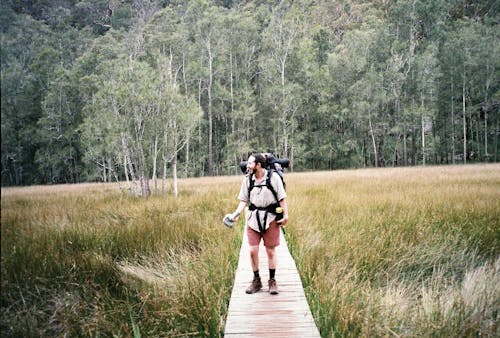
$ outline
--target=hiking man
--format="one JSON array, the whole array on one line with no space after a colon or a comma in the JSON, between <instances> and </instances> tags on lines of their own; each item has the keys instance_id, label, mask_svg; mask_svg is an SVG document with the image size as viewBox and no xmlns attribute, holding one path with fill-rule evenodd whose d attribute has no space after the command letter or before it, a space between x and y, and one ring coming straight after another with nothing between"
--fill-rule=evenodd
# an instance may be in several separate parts
<instances>
[{"instance_id":1,"label":"hiking man","mask_svg":"<svg viewBox=\"0 0 500 338\"><path fill-rule=\"evenodd\" d=\"M275 276L277 261L275 254L275 247L279 245L280 239L280 226L284 226L288 220L288 208L286 200L286 194L281 177L274 171L265 169L267 160L263 154L252 154L248 159L247 164L248 173L243 180L238 197L240 201L236 211L232 214L231 218L236 221L249 202L249 207L246 213L246 230L250 251L251 264L254 274L253 281L246 291L246 293L251 294L257 292L263 287L259 273L259 262L258 258L260 241L263 239L268 259L269 277L268 285L270 294L278 294L278 290ZM282 214L277 221L276 207Z\"/></svg>"}]
</instances>

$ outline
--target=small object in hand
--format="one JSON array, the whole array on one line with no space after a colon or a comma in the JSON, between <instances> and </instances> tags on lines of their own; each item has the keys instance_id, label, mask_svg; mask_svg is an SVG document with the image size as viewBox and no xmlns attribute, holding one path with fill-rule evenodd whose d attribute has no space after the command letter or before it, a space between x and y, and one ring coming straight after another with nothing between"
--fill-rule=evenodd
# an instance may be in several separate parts
<instances>
[{"instance_id":1,"label":"small object in hand","mask_svg":"<svg viewBox=\"0 0 500 338\"><path fill-rule=\"evenodd\" d=\"M230 214L226 214L223 219L223 222L227 227L232 228L234 224L234 220L232 219L232 215Z\"/></svg>"}]
</instances>

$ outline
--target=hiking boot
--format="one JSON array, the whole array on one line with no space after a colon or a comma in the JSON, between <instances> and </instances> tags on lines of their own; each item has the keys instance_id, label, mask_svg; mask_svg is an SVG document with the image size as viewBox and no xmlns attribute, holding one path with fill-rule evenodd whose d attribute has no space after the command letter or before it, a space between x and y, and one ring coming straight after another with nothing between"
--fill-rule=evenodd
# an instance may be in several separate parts
<instances>
[{"instance_id":1,"label":"hiking boot","mask_svg":"<svg viewBox=\"0 0 500 338\"><path fill-rule=\"evenodd\" d=\"M269 287L269 293L272 295L277 295L279 293L278 290L276 281L273 277L273 279L269 279L268 283Z\"/></svg>"},{"instance_id":2,"label":"hiking boot","mask_svg":"<svg viewBox=\"0 0 500 338\"><path fill-rule=\"evenodd\" d=\"M262 287L262 283L260 277L254 277L254 278L250 286L246 289L246 293L248 294L252 294L258 292Z\"/></svg>"}]
</instances>

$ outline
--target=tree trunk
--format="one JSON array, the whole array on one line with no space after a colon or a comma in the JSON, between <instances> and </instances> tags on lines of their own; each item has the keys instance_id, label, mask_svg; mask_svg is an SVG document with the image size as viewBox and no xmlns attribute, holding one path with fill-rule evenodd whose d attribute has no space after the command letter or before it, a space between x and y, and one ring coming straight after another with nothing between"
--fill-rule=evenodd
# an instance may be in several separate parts
<instances>
[{"instance_id":1,"label":"tree trunk","mask_svg":"<svg viewBox=\"0 0 500 338\"><path fill-rule=\"evenodd\" d=\"M106 164L106 160L103 156L102 158L102 164L98 163L102 168L102 178L104 183L108 182L107 181L107 175Z\"/></svg>"},{"instance_id":2,"label":"tree trunk","mask_svg":"<svg viewBox=\"0 0 500 338\"><path fill-rule=\"evenodd\" d=\"M404 166L408 166L408 160L407 141L407 128L406 121L403 126L403 156Z\"/></svg>"},{"instance_id":3,"label":"tree trunk","mask_svg":"<svg viewBox=\"0 0 500 338\"><path fill-rule=\"evenodd\" d=\"M109 156L107 160L108 168L108 181L111 182L112 182L112 176L114 173L115 172L112 159Z\"/></svg>"},{"instance_id":4,"label":"tree trunk","mask_svg":"<svg viewBox=\"0 0 500 338\"><path fill-rule=\"evenodd\" d=\"M402 119L400 111L401 111L400 106L401 105L399 92L400 91L395 88L396 85L394 85L394 89L393 91L395 99L394 103L397 119ZM400 156L398 152L398 148L400 139L401 138L401 134L399 134L396 140L396 144L394 152L394 157L393 166L397 166L400 165ZM403 131L403 140L404 138L404 130ZM404 125L403 128L404 129Z\"/></svg>"},{"instance_id":5,"label":"tree trunk","mask_svg":"<svg viewBox=\"0 0 500 338\"><path fill-rule=\"evenodd\" d=\"M498 138L500 131L500 114L497 114L496 126L494 135L495 151L494 158L494 162L498 162L498 153L499 149L498 148L499 138Z\"/></svg>"},{"instance_id":6,"label":"tree trunk","mask_svg":"<svg viewBox=\"0 0 500 338\"><path fill-rule=\"evenodd\" d=\"M378 167L378 152L377 150L375 137L371 119L371 117L369 117L369 122L370 134L371 136L374 153L374 157L375 167Z\"/></svg>"},{"instance_id":7,"label":"tree trunk","mask_svg":"<svg viewBox=\"0 0 500 338\"><path fill-rule=\"evenodd\" d=\"M489 72L489 63L487 60L486 69L486 77L485 90L484 107L483 112L484 110L484 161L488 161L489 156L488 151L488 117L489 109L488 98L488 94L490 85L489 76L488 78Z\"/></svg>"},{"instance_id":8,"label":"tree trunk","mask_svg":"<svg viewBox=\"0 0 500 338\"><path fill-rule=\"evenodd\" d=\"M221 143L221 131L219 125L219 123L215 123L214 126L214 139L215 137L214 144L215 159L214 161L215 167L214 172L217 177L220 173L221 165L221 156L220 152L221 148L220 141ZM218 122L218 118L215 118L216 122Z\"/></svg>"},{"instance_id":9,"label":"tree trunk","mask_svg":"<svg viewBox=\"0 0 500 338\"><path fill-rule=\"evenodd\" d=\"M282 122L283 132L282 138L283 136L283 156L289 156L288 151L288 132L287 127L288 117L286 112L286 108L284 104L286 102L285 83L285 76L287 53L285 53L285 56L279 61L281 61L280 66L281 77L282 99L283 118Z\"/></svg>"},{"instance_id":10,"label":"tree trunk","mask_svg":"<svg viewBox=\"0 0 500 338\"><path fill-rule=\"evenodd\" d=\"M155 194L156 193L158 192L157 179L157 169L158 149L158 136L159 135L155 134L154 144L153 157L153 172L152 177L154 189Z\"/></svg>"},{"instance_id":11,"label":"tree trunk","mask_svg":"<svg viewBox=\"0 0 500 338\"><path fill-rule=\"evenodd\" d=\"M451 83L451 148L452 156L451 154L452 160L452 164L455 164L456 153L455 146L455 121L454 102L455 98L454 97L454 79L452 76Z\"/></svg>"},{"instance_id":12,"label":"tree trunk","mask_svg":"<svg viewBox=\"0 0 500 338\"><path fill-rule=\"evenodd\" d=\"M480 110L478 113L478 118L475 124L476 126L476 152L477 160L479 160L479 162L482 158L481 151L480 146L481 148L480 137Z\"/></svg>"},{"instance_id":13,"label":"tree trunk","mask_svg":"<svg viewBox=\"0 0 500 338\"><path fill-rule=\"evenodd\" d=\"M412 159L412 165L416 165L417 163L417 148L416 141L417 137L417 132L415 128L415 124L412 124L412 155L411 153Z\"/></svg>"},{"instance_id":14,"label":"tree trunk","mask_svg":"<svg viewBox=\"0 0 500 338\"><path fill-rule=\"evenodd\" d=\"M128 190L131 191L131 187L132 189L129 179L129 177L127 165L127 159L126 155L124 155L123 162L124 173L126 181L127 187Z\"/></svg>"},{"instance_id":15,"label":"tree trunk","mask_svg":"<svg viewBox=\"0 0 500 338\"><path fill-rule=\"evenodd\" d=\"M488 161L489 156L488 149L488 113L487 109L484 113L484 157L485 161Z\"/></svg>"},{"instance_id":16,"label":"tree trunk","mask_svg":"<svg viewBox=\"0 0 500 338\"><path fill-rule=\"evenodd\" d=\"M166 193L165 189L166 191L167 172L167 160L166 147L166 143L163 148L162 155L163 164L162 181L162 194L164 194Z\"/></svg>"},{"instance_id":17,"label":"tree trunk","mask_svg":"<svg viewBox=\"0 0 500 338\"><path fill-rule=\"evenodd\" d=\"M231 50L229 54L230 60L230 65L229 63L230 69L230 90L231 112L231 116L233 116L234 108L234 83L233 74L233 57L232 52Z\"/></svg>"},{"instance_id":18,"label":"tree trunk","mask_svg":"<svg viewBox=\"0 0 500 338\"><path fill-rule=\"evenodd\" d=\"M146 170L146 163L144 151L142 145L138 139L137 149L138 147L139 157L139 180L141 189L141 193L142 197L146 197L149 196L150 192L149 183L149 177L147 177ZM139 139L142 140L142 138Z\"/></svg>"},{"instance_id":19,"label":"tree trunk","mask_svg":"<svg viewBox=\"0 0 500 338\"><path fill-rule=\"evenodd\" d=\"M412 123L412 165L416 165L417 163L417 152L416 139L416 135L415 124L417 123ZM411 112L412 120L413 120L415 113L415 99L413 94L412 99L411 108ZM412 78L413 80L413 76L412 74Z\"/></svg>"},{"instance_id":20,"label":"tree trunk","mask_svg":"<svg viewBox=\"0 0 500 338\"><path fill-rule=\"evenodd\" d=\"M132 168L130 167L129 169L129 162L128 157L129 151L126 142L124 133L122 132L120 136L122 148L123 158L123 167L128 189L131 195L135 195L135 179ZM130 174L130 178L132 178L132 182L130 182L129 177L129 172Z\"/></svg>"},{"instance_id":21,"label":"tree trunk","mask_svg":"<svg viewBox=\"0 0 500 338\"><path fill-rule=\"evenodd\" d=\"M187 95L188 93L188 86L186 77L185 64L185 54L183 51L182 58L182 66L183 78L184 90L185 90L184 94Z\"/></svg>"},{"instance_id":22,"label":"tree trunk","mask_svg":"<svg viewBox=\"0 0 500 338\"><path fill-rule=\"evenodd\" d=\"M136 177L134 168L129 156L127 154L127 159L126 161L129 168L130 176L131 174L132 183L131 194L135 197L139 196L139 188L137 183L137 179Z\"/></svg>"},{"instance_id":23,"label":"tree trunk","mask_svg":"<svg viewBox=\"0 0 500 338\"><path fill-rule=\"evenodd\" d=\"M367 157L366 144L366 140L364 136L363 138L362 145L363 163L363 167L366 168L367 166L368 161Z\"/></svg>"},{"instance_id":24,"label":"tree trunk","mask_svg":"<svg viewBox=\"0 0 500 338\"><path fill-rule=\"evenodd\" d=\"M426 164L426 158L425 131L425 124L424 111L425 107L424 106L424 102L423 93L421 93L421 134L422 154L422 165L425 166Z\"/></svg>"},{"instance_id":25,"label":"tree trunk","mask_svg":"<svg viewBox=\"0 0 500 338\"><path fill-rule=\"evenodd\" d=\"M189 175L189 170L190 152L190 130L188 129L186 133L187 133L186 137L186 141L185 158L184 173L185 177L188 177Z\"/></svg>"},{"instance_id":26,"label":"tree trunk","mask_svg":"<svg viewBox=\"0 0 500 338\"><path fill-rule=\"evenodd\" d=\"M175 155L173 156L172 163L173 182L173 193L176 198L178 195L178 185L177 166L177 151L175 151Z\"/></svg>"},{"instance_id":27,"label":"tree trunk","mask_svg":"<svg viewBox=\"0 0 500 338\"><path fill-rule=\"evenodd\" d=\"M466 120L466 81L465 64L464 66L463 74L462 95L462 103L463 123L463 163L466 164L467 162L467 138L466 131L467 127Z\"/></svg>"},{"instance_id":28,"label":"tree trunk","mask_svg":"<svg viewBox=\"0 0 500 338\"><path fill-rule=\"evenodd\" d=\"M208 152L207 157L208 175L211 176L213 175L213 165L212 161L213 155L213 145L212 147L213 139L213 127L212 96L213 74L213 56L212 54L210 38L207 39L206 44L208 55L209 79L207 88L208 100L208 122L209 126L208 135Z\"/></svg>"},{"instance_id":29,"label":"tree trunk","mask_svg":"<svg viewBox=\"0 0 500 338\"><path fill-rule=\"evenodd\" d=\"M436 137L436 130L435 126L438 124L436 124L436 120L433 116L432 121L432 129L433 145L432 149L433 149L434 164L438 164L439 160L438 157L439 157L435 143ZM442 162L442 157L440 161Z\"/></svg>"},{"instance_id":30,"label":"tree trunk","mask_svg":"<svg viewBox=\"0 0 500 338\"><path fill-rule=\"evenodd\" d=\"M398 150L399 142L401 135L398 135L398 136L395 143L393 155L393 162L392 166L395 167L397 167L399 164L399 157Z\"/></svg>"},{"instance_id":31,"label":"tree trunk","mask_svg":"<svg viewBox=\"0 0 500 338\"><path fill-rule=\"evenodd\" d=\"M114 170L113 168L112 173L114 177L116 182L117 182L120 192L124 193L123 192L123 187L119 178L117 174L115 168Z\"/></svg>"}]
</instances>

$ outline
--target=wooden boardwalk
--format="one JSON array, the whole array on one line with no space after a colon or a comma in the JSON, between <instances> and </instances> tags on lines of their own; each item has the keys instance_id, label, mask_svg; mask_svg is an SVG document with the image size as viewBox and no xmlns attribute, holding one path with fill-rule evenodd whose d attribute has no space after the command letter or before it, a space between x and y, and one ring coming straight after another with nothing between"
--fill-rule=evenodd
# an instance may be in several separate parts
<instances>
[{"instance_id":1,"label":"wooden boardwalk","mask_svg":"<svg viewBox=\"0 0 500 338\"><path fill-rule=\"evenodd\" d=\"M259 253L259 269L264 289L257 293L248 295L244 292L251 282L253 277L250 261L248 243L246 233L244 231L240 254L225 327L225 337L298 337L302 338L311 337L321 337L310 311L295 263L289 251L282 232L280 236L280 246L276 247L277 261L276 279L279 291L279 295L269 295L268 290L268 269L267 256L263 244L261 243Z\"/></svg>"}]
</instances>

